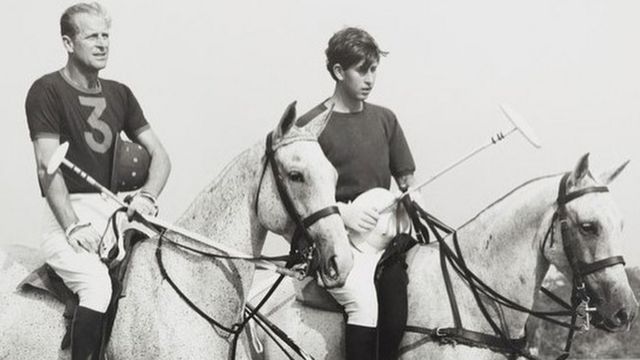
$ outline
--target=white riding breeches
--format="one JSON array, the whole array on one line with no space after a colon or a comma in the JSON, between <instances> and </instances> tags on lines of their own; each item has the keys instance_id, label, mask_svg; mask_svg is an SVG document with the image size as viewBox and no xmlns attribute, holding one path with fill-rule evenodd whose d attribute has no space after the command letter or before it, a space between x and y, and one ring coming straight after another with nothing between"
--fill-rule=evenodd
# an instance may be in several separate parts
<instances>
[{"instance_id":1,"label":"white riding breeches","mask_svg":"<svg viewBox=\"0 0 640 360\"><path fill-rule=\"evenodd\" d=\"M328 290L338 303L343 306L347 316L347 324L369 327L376 327L378 318L378 305L377 294L374 282L375 270L378 262L383 254L384 250L379 250L365 242L364 242L355 247L352 243L352 251L354 256L353 263L353 267L347 278L343 287L328 289Z\"/></svg>"},{"instance_id":2,"label":"white riding breeches","mask_svg":"<svg viewBox=\"0 0 640 360\"><path fill-rule=\"evenodd\" d=\"M63 280L66 285L79 296L79 305L101 313L106 311L110 301L112 289L107 267L101 260L97 253L77 252L69 245L64 231L59 224L49 206L45 201L44 207L43 238L41 248L47 262ZM112 201L104 198L98 194L71 194L70 197L72 205L81 222L90 222L97 232L102 235L107 226L108 219L118 207Z\"/></svg>"}]
</instances>

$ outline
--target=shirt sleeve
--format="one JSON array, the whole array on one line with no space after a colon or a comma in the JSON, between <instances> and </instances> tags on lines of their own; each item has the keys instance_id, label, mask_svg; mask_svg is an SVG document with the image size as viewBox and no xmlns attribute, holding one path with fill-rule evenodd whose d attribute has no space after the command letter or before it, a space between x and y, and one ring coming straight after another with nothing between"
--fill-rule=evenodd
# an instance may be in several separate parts
<instances>
[{"instance_id":1,"label":"shirt sleeve","mask_svg":"<svg viewBox=\"0 0 640 360\"><path fill-rule=\"evenodd\" d=\"M57 110L55 93L51 87L48 87L40 81L36 81L31 87L28 92L25 104L26 114L30 137L32 141L42 137L59 137L60 133L60 123L59 114Z\"/></svg>"},{"instance_id":2,"label":"shirt sleeve","mask_svg":"<svg viewBox=\"0 0 640 360\"><path fill-rule=\"evenodd\" d=\"M135 139L137 136L139 134L145 130L150 127L145 117L141 107L138 102L131 90L126 86L123 85L125 89L126 95L126 101L127 107L126 112L126 116L124 124L124 130L127 136L131 139Z\"/></svg>"},{"instance_id":3,"label":"shirt sleeve","mask_svg":"<svg viewBox=\"0 0 640 360\"><path fill-rule=\"evenodd\" d=\"M395 177L406 175L415 172L415 164L410 150L402 129L395 115L392 112L390 117L391 123L391 129L389 139L389 163L391 174Z\"/></svg>"}]
</instances>

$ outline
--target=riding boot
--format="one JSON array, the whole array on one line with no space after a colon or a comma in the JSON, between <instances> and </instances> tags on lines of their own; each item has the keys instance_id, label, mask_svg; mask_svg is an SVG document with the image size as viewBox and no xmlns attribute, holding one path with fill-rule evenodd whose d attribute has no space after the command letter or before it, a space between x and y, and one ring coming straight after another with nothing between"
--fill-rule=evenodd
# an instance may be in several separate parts
<instances>
[{"instance_id":1,"label":"riding boot","mask_svg":"<svg viewBox=\"0 0 640 360\"><path fill-rule=\"evenodd\" d=\"M71 350L72 360L98 360L99 356L102 337L102 326L104 314L78 305L72 323Z\"/></svg>"},{"instance_id":2,"label":"riding boot","mask_svg":"<svg viewBox=\"0 0 640 360\"><path fill-rule=\"evenodd\" d=\"M377 336L376 328L347 324L345 337L346 347L346 360L376 360Z\"/></svg>"},{"instance_id":3,"label":"riding boot","mask_svg":"<svg viewBox=\"0 0 640 360\"><path fill-rule=\"evenodd\" d=\"M387 249L394 252L392 255L382 261L379 265L379 270L376 281L376 286L378 301L378 335L379 339L378 360L394 360L398 358L398 349L403 336L407 320L408 309L407 290L408 278L406 270L407 266L405 253L406 249L412 246L412 240L408 236L404 239L396 239L400 242L394 245L398 250Z\"/></svg>"}]
</instances>

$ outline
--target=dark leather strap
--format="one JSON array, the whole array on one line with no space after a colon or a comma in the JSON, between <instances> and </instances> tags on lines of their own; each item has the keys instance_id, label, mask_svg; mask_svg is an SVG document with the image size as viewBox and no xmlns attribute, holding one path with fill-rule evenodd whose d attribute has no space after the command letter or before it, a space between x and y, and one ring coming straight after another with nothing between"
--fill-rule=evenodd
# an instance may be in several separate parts
<instances>
[{"instance_id":1,"label":"dark leather strap","mask_svg":"<svg viewBox=\"0 0 640 360\"><path fill-rule=\"evenodd\" d=\"M579 262L578 264L578 268L581 276L585 276L598 271L607 267L614 266L620 264L624 265L626 264L624 260L623 256L614 256L593 262L588 264Z\"/></svg>"},{"instance_id":2,"label":"dark leather strap","mask_svg":"<svg viewBox=\"0 0 640 360\"><path fill-rule=\"evenodd\" d=\"M340 214L338 207L334 205L323 208L308 216L302 221L302 225L307 228L309 227L319 220L325 217L335 214Z\"/></svg>"},{"instance_id":3,"label":"dark leather strap","mask_svg":"<svg viewBox=\"0 0 640 360\"><path fill-rule=\"evenodd\" d=\"M406 326L405 331L428 335L436 340L440 339L447 340L451 339L461 343L481 347L488 347L501 352L512 353L514 349L523 351L527 344L526 337L508 339L506 342L500 337L474 331L456 327L444 328L438 328L434 329L415 326Z\"/></svg>"}]
</instances>

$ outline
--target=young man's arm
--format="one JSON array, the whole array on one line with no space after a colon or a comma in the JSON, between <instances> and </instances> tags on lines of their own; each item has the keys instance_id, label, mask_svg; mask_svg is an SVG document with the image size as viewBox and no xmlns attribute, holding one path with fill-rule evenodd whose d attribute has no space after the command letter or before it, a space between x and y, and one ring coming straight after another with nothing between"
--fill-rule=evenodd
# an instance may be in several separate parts
<instances>
[{"instance_id":1,"label":"young man's arm","mask_svg":"<svg viewBox=\"0 0 640 360\"><path fill-rule=\"evenodd\" d=\"M397 185L399 189L403 192L405 191L412 186L415 182L414 176L413 173L410 173L395 177L394 176Z\"/></svg>"},{"instance_id":2,"label":"young man's arm","mask_svg":"<svg viewBox=\"0 0 640 360\"><path fill-rule=\"evenodd\" d=\"M38 177L49 206L61 227L65 231L69 244L73 247L76 252L88 251L89 252L96 252L100 241L100 236L90 224L81 224L79 218L71 205L69 193L60 170L52 174L47 174L47 166L51 157L59 145L59 139L51 137L38 138L33 141L34 151L36 160Z\"/></svg>"},{"instance_id":3,"label":"young man's arm","mask_svg":"<svg viewBox=\"0 0 640 360\"><path fill-rule=\"evenodd\" d=\"M157 208L155 202L162 191L166 183L171 170L171 163L168 155L162 144L151 128L148 128L136 136L135 141L143 146L149 152L151 160L149 167L149 173L147 181L138 194L144 194L133 198L128 210L127 214L130 218L136 211L145 214L155 215Z\"/></svg>"}]
</instances>

